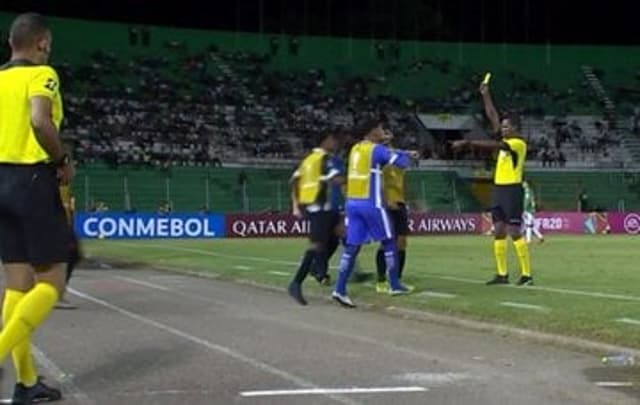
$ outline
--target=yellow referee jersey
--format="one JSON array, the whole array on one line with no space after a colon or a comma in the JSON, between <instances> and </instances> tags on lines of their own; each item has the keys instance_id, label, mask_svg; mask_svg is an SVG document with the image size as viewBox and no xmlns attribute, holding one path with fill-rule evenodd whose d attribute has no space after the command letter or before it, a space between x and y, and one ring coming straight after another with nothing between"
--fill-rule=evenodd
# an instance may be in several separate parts
<instances>
[{"instance_id":1,"label":"yellow referee jersey","mask_svg":"<svg viewBox=\"0 0 640 405\"><path fill-rule=\"evenodd\" d=\"M0 67L0 163L31 164L50 160L49 156L37 141L31 123L31 114L30 99L37 96L47 97L52 101L52 119L55 126L59 129L63 116L62 100L59 88L59 80L56 71L48 65L37 65L25 60L14 60Z\"/></svg>"},{"instance_id":2,"label":"yellow referee jersey","mask_svg":"<svg viewBox=\"0 0 640 405\"><path fill-rule=\"evenodd\" d=\"M499 185L509 185L522 183L525 159L526 159L527 147L526 143L523 139L516 137L502 139L503 144L499 151L496 164L496 168L494 178L494 184Z\"/></svg>"},{"instance_id":3,"label":"yellow referee jersey","mask_svg":"<svg viewBox=\"0 0 640 405\"><path fill-rule=\"evenodd\" d=\"M392 165L388 165L383 168L383 187L384 199L387 206L394 208L399 204L405 203L405 170Z\"/></svg>"}]
</instances>

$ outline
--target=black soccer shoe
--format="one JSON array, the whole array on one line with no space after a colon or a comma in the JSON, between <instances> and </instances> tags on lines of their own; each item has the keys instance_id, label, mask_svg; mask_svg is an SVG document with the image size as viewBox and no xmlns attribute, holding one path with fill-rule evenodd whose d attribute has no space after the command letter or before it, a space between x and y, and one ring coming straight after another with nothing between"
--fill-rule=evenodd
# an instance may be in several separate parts
<instances>
[{"instance_id":1,"label":"black soccer shoe","mask_svg":"<svg viewBox=\"0 0 640 405\"><path fill-rule=\"evenodd\" d=\"M494 285L505 284L509 284L508 276L507 275L501 276L503 275L496 275L494 278L486 282L486 285Z\"/></svg>"},{"instance_id":2,"label":"black soccer shoe","mask_svg":"<svg viewBox=\"0 0 640 405\"><path fill-rule=\"evenodd\" d=\"M518 286L530 286L534 284L533 279L531 276L521 276L517 283Z\"/></svg>"},{"instance_id":3,"label":"black soccer shoe","mask_svg":"<svg viewBox=\"0 0 640 405\"><path fill-rule=\"evenodd\" d=\"M308 303L304 297L303 298L302 292L301 285L295 282L291 282L288 287L288 291L289 295L293 298L301 305L307 305Z\"/></svg>"},{"instance_id":4,"label":"black soccer shoe","mask_svg":"<svg viewBox=\"0 0 640 405\"><path fill-rule=\"evenodd\" d=\"M58 401L62 399L61 391L55 388L48 386L42 382L42 377L39 377L35 385L30 387L27 387L21 383L17 383L15 386L13 395L12 404L26 405L30 405L34 403Z\"/></svg>"}]
</instances>

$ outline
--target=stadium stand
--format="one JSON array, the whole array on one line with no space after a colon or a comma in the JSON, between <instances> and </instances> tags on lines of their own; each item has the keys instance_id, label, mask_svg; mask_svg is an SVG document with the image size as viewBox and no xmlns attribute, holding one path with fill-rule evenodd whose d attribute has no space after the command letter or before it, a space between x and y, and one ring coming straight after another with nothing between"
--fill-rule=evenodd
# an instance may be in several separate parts
<instances>
[{"instance_id":1,"label":"stadium stand","mask_svg":"<svg viewBox=\"0 0 640 405\"><path fill-rule=\"evenodd\" d=\"M358 115L385 112L402 148L421 149L426 160L422 166L439 167L437 150L447 145L424 146L430 135L414 118L415 111L456 112L481 117L476 89L481 73L490 69L496 77L494 88L498 105L521 112L525 116L523 132L530 140L530 168L628 167L640 161L640 104L638 86L640 55L620 52L614 47L589 47L395 42L313 37L299 38L296 52L270 49L268 38L255 34L142 27L147 39L131 41L131 26L54 18L57 40L66 46L57 48L54 62L62 77L66 101L65 136L73 143L75 155L81 166L76 189L80 207L150 210L169 200L174 209L227 211L242 210L263 211L287 209L286 182L294 160L310 147L310 135L329 126L349 127ZM637 207L639 198L637 175L619 172L541 172L531 173L548 208L574 208L578 182L591 191L594 206L611 209ZM471 178L450 167L410 172L410 188L414 208L441 211L477 210L486 198L482 177ZM285 169L245 169L249 181L243 188L236 180L241 169L229 168L229 163L275 162L284 159ZM6 26L12 16L0 13L0 24ZM615 122L609 104L615 107Z\"/></svg>"}]
</instances>

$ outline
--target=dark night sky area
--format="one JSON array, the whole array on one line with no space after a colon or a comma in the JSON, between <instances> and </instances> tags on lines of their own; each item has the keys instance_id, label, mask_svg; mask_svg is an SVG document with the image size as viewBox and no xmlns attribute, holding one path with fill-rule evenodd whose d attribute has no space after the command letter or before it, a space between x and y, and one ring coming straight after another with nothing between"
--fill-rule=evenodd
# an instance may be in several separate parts
<instances>
[{"instance_id":1,"label":"dark night sky area","mask_svg":"<svg viewBox=\"0 0 640 405\"><path fill-rule=\"evenodd\" d=\"M48 15L137 23L213 29L279 33L368 37L475 42L550 43L640 44L640 13L635 1L610 0L606 1L529 0L271 0L201 1L184 0L162 4L157 1L30 1L2 0L0 11L38 11Z\"/></svg>"}]
</instances>

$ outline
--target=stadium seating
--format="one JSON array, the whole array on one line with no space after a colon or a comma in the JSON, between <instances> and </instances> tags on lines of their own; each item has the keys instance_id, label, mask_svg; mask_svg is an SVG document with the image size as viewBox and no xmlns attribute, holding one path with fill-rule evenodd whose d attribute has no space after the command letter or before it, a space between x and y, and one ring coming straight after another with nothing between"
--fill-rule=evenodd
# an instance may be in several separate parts
<instances>
[{"instance_id":1,"label":"stadium seating","mask_svg":"<svg viewBox=\"0 0 640 405\"><path fill-rule=\"evenodd\" d=\"M541 159L530 166L562 166L566 160L573 167L595 162L611 166L640 159L640 139L631 135L640 119L635 86L640 55L606 47L524 46L487 44L400 43L398 57L383 59L376 57L371 40L309 37L300 39L300 50L295 56L285 51L269 54L267 39L257 34L203 31L152 27L149 45L128 43L128 26L53 18L56 42L53 61L63 80L66 107L65 136L72 141L81 168L76 187L80 207L89 207L103 201L112 209L154 209L167 199L179 210L197 210L205 206L218 211L287 209L288 193L285 185L291 170L245 170L249 181L244 189L237 181L241 169L217 167L223 163L253 159L299 158L311 145L311 135L330 125L350 126L358 114L385 112L402 148L420 148L425 134L413 118L414 111L461 112L480 115L476 83L485 70L494 72L493 88L498 105L526 114L524 132L531 144L530 160ZM574 208L577 181L582 181L596 206L606 208L632 207L638 205L638 182L621 173L570 172L561 174L544 172L531 174L547 208ZM413 207L437 211L478 210L488 197L482 180L461 177L455 170L411 171L409 191ZM610 89L626 124L609 131L607 123L597 124L603 112L591 91L581 68L586 64L597 67L592 72ZM7 26L12 16L0 13L0 24Z\"/></svg>"}]
</instances>

